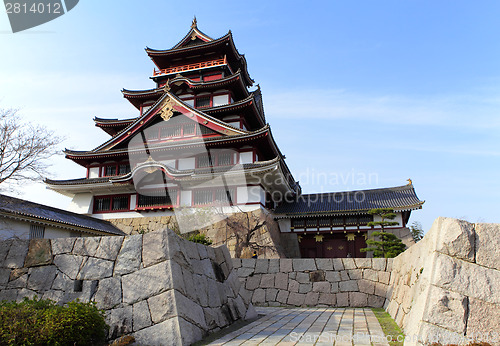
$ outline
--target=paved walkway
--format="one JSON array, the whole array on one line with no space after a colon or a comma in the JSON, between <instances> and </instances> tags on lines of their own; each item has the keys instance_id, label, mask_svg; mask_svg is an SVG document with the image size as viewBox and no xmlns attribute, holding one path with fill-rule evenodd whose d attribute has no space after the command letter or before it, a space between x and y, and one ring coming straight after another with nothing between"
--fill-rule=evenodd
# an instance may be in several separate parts
<instances>
[{"instance_id":1,"label":"paved walkway","mask_svg":"<svg viewBox=\"0 0 500 346\"><path fill-rule=\"evenodd\" d=\"M259 315L266 315L259 319L237 330L232 332L208 345L223 345L227 346L240 345L278 345L282 346L301 345L314 345L318 346L335 345L341 346L352 345L373 345L377 346L388 345L380 324L371 309L365 308L289 308L260 307L256 308Z\"/></svg>"}]
</instances>

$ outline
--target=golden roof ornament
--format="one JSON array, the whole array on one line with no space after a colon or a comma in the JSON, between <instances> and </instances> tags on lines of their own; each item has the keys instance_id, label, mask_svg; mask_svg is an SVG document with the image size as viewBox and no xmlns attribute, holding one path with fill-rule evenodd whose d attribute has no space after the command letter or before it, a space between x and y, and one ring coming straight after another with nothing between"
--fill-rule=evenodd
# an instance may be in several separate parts
<instances>
[{"instance_id":1,"label":"golden roof ornament","mask_svg":"<svg viewBox=\"0 0 500 346\"><path fill-rule=\"evenodd\" d=\"M170 78L168 78L164 87L164 91L166 92L170 91L171 88L169 84L170 84Z\"/></svg>"},{"instance_id":2,"label":"golden roof ornament","mask_svg":"<svg viewBox=\"0 0 500 346\"><path fill-rule=\"evenodd\" d=\"M314 237L316 241L317 242L321 242L323 241L323 237L325 236L322 235L315 235Z\"/></svg>"},{"instance_id":3,"label":"golden roof ornament","mask_svg":"<svg viewBox=\"0 0 500 346\"><path fill-rule=\"evenodd\" d=\"M407 178L408 184L408 185L412 185L412 180L410 177L408 180Z\"/></svg>"},{"instance_id":4,"label":"golden roof ornament","mask_svg":"<svg viewBox=\"0 0 500 346\"><path fill-rule=\"evenodd\" d=\"M197 21L196 16L194 16L191 26L191 28L195 29L197 26Z\"/></svg>"}]
</instances>

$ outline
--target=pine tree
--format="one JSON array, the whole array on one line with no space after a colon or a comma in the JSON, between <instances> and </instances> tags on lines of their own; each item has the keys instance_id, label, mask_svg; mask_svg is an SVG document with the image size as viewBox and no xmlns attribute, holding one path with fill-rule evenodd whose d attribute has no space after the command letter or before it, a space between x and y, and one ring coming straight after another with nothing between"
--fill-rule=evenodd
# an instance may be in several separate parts
<instances>
[{"instance_id":1,"label":"pine tree","mask_svg":"<svg viewBox=\"0 0 500 346\"><path fill-rule=\"evenodd\" d=\"M359 250L363 252L373 251L373 257L378 258L390 258L395 257L406 249L406 247L398 237L394 234L385 232L385 227L390 226L398 225L398 222L394 221L386 221L389 220L393 220L396 216L393 209L389 208L378 208L376 209L372 209L367 212L371 215L375 215L381 217L381 221L373 221L366 224L369 226L380 226L381 230L380 232L377 231L372 233L372 236L381 238L378 240L369 239L366 242L369 247Z\"/></svg>"}]
</instances>

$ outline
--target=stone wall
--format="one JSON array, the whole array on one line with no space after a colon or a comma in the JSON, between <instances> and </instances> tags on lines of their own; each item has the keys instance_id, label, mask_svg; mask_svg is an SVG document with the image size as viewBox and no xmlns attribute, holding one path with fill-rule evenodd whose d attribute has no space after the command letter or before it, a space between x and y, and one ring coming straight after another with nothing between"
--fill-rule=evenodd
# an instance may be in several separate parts
<instances>
[{"instance_id":1,"label":"stone wall","mask_svg":"<svg viewBox=\"0 0 500 346\"><path fill-rule=\"evenodd\" d=\"M229 214L228 218L214 223L207 227L200 230L203 233L212 241L214 246L226 245L228 248L232 257L249 258L253 255L254 248L244 244L234 236L235 231L244 236L244 230L250 230L254 229L256 224L263 223L263 226L255 230L251 240L257 247L259 257L266 258L300 257L296 235L281 234L277 222L273 219L271 215L259 207L258 209L251 211ZM163 229L167 227L171 229L178 229L175 216L151 216L136 218L132 218L110 219L109 221L125 233L130 234L146 233Z\"/></svg>"},{"instance_id":2,"label":"stone wall","mask_svg":"<svg viewBox=\"0 0 500 346\"><path fill-rule=\"evenodd\" d=\"M240 284L227 248L223 246L213 248L183 240L171 231L159 231L146 234L123 237L104 237L45 239L39 240L12 240L0 242L0 300L21 300L25 297L37 296L54 300L61 304L78 298L83 302L95 301L99 308L105 309L107 322L111 326L108 339L114 339L123 335L133 335L139 344L156 345L188 345L209 333L227 326L237 320L256 316L254 308L239 295Z\"/></svg>"},{"instance_id":3,"label":"stone wall","mask_svg":"<svg viewBox=\"0 0 500 346\"><path fill-rule=\"evenodd\" d=\"M408 338L405 344L412 345L439 342L443 344L465 344L472 340L483 341L495 345L500 345L500 275L500 225L486 224L472 224L464 221L446 218L437 218L424 239L394 259L391 278L392 294L387 310L404 331Z\"/></svg>"},{"instance_id":4,"label":"stone wall","mask_svg":"<svg viewBox=\"0 0 500 346\"><path fill-rule=\"evenodd\" d=\"M349 258L341 259L233 259L233 263L242 284L240 294L247 303L270 306L298 306L379 307L383 307L388 296L392 291L389 287L393 259Z\"/></svg>"}]
</instances>

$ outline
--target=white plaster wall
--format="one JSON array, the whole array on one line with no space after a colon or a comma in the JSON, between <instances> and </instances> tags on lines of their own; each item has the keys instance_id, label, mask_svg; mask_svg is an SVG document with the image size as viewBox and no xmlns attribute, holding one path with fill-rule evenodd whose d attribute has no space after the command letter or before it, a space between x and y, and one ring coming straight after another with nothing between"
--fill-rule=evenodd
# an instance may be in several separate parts
<instances>
[{"instance_id":1,"label":"white plaster wall","mask_svg":"<svg viewBox=\"0 0 500 346\"><path fill-rule=\"evenodd\" d=\"M192 100L183 100L183 102L192 107L194 107L194 99L190 99Z\"/></svg>"},{"instance_id":2,"label":"white plaster wall","mask_svg":"<svg viewBox=\"0 0 500 346\"><path fill-rule=\"evenodd\" d=\"M254 203L264 203L265 201L264 197L265 193L263 189L259 186L242 186L237 188L237 204Z\"/></svg>"},{"instance_id":3,"label":"white plaster wall","mask_svg":"<svg viewBox=\"0 0 500 346\"><path fill-rule=\"evenodd\" d=\"M194 157L190 157L188 158L180 158L178 162L178 169L181 170L194 169L195 167L195 159Z\"/></svg>"},{"instance_id":4,"label":"white plaster wall","mask_svg":"<svg viewBox=\"0 0 500 346\"><path fill-rule=\"evenodd\" d=\"M95 178L99 177L99 168L101 167L93 167L89 169L89 178Z\"/></svg>"},{"instance_id":5,"label":"white plaster wall","mask_svg":"<svg viewBox=\"0 0 500 346\"><path fill-rule=\"evenodd\" d=\"M183 206L191 206L192 200L192 191L190 190L181 190L180 201L180 205Z\"/></svg>"},{"instance_id":6,"label":"white plaster wall","mask_svg":"<svg viewBox=\"0 0 500 346\"><path fill-rule=\"evenodd\" d=\"M221 95L213 96L213 106L218 106L228 104L228 96L227 94L225 95Z\"/></svg>"},{"instance_id":7,"label":"white plaster wall","mask_svg":"<svg viewBox=\"0 0 500 346\"><path fill-rule=\"evenodd\" d=\"M91 193L77 193L73 198L68 207L68 210L75 213L82 214L91 214L92 210L92 197L93 197Z\"/></svg>"},{"instance_id":8,"label":"white plaster wall","mask_svg":"<svg viewBox=\"0 0 500 346\"><path fill-rule=\"evenodd\" d=\"M23 239L29 239L30 227L33 223L10 219L3 218L0 222L0 240L8 239L13 237ZM70 230L63 229L49 226L45 226L44 238L47 239L70 237L72 233Z\"/></svg>"},{"instance_id":9,"label":"white plaster wall","mask_svg":"<svg viewBox=\"0 0 500 346\"><path fill-rule=\"evenodd\" d=\"M174 168L175 170L175 166L176 160L164 160L166 161L161 161L162 163L171 168Z\"/></svg>"},{"instance_id":10,"label":"white plaster wall","mask_svg":"<svg viewBox=\"0 0 500 346\"><path fill-rule=\"evenodd\" d=\"M241 152L240 155L240 163L242 164L249 163L253 163L253 152Z\"/></svg>"},{"instance_id":11,"label":"white plaster wall","mask_svg":"<svg viewBox=\"0 0 500 346\"><path fill-rule=\"evenodd\" d=\"M130 201L130 207L129 205L130 210L134 210L136 206L137 202L137 195L133 194L132 196L131 194Z\"/></svg>"}]
</instances>

